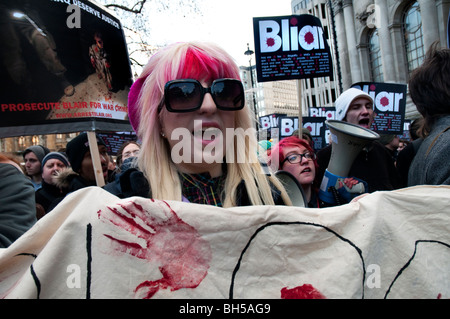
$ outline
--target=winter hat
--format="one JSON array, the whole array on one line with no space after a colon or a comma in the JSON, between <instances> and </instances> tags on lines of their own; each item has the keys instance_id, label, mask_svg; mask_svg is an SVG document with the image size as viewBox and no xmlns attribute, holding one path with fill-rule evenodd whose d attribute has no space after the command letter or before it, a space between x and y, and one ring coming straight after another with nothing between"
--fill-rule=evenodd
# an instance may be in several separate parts
<instances>
[{"instance_id":1,"label":"winter hat","mask_svg":"<svg viewBox=\"0 0 450 319\"><path fill-rule=\"evenodd\" d=\"M67 157L72 167L73 171L78 172L81 166L85 153L90 150L87 133L83 132L69 142L68 142L66 150ZM106 146L102 139L97 136L97 144Z\"/></svg>"},{"instance_id":2,"label":"winter hat","mask_svg":"<svg viewBox=\"0 0 450 319\"><path fill-rule=\"evenodd\" d=\"M139 124L140 119L139 112L137 105L138 100L141 92L141 90L147 77L141 77L143 78L138 78L133 84L130 89L128 96L128 110L129 120L131 125L135 132L137 132Z\"/></svg>"},{"instance_id":3,"label":"winter hat","mask_svg":"<svg viewBox=\"0 0 450 319\"><path fill-rule=\"evenodd\" d=\"M44 158L41 163L42 166L43 168L45 164L48 160L53 159L57 159L61 161L66 167L70 166L69 162L66 156L63 154L59 152L49 152Z\"/></svg>"},{"instance_id":4,"label":"winter hat","mask_svg":"<svg viewBox=\"0 0 450 319\"><path fill-rule=\"evenodd\" d=\"M266 151L271 149L271 145L272 146L270 141L266 140L262 140L258 142L259 146L264 150L266 150Z\"/></svg>"},{"instance_id":5,"label":"winter hat","mask_svg":"<svg viewBox=\"0 0 450 319\"><path fill-rule=\"evenodd\" d=\"M33 152L41 163L43 163L42 162L44 158L50 151L49 149L41 145L36 145L29 147L24 151L23 155L24 159L27 153Z\"/></svg>"},{"instance_id":6,"label":"winter hat","mask_svg":"<svg viewBox=\"0 0 450 319\"><path fill-rule=\"evenodd\" d=\"M336 120L342 121L345 117L348 110L349 106L352 102L354 100L357 98L363 97L369 99L373 104L373 100L371 96L363 91L355 88L350 88L342 93L335 102L336 112Z\"/></svg>"}]
</instances>

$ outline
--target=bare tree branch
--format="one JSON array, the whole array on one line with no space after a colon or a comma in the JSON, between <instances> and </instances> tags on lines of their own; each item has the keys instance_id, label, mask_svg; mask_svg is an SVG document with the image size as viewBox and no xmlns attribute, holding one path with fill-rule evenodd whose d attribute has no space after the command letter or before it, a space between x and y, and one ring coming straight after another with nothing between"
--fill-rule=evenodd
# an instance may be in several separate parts
<instances>
[{"instance_id":1,"label":"bare tree branch","mask_svg":"<svg viewBox=\"0 0 450 319\"><path fill-rule=\"evenodd\" d=\"M153 30L150 22L152 18L158 15L163 15L170 11L170 15L176 15L180 17L191 14L202 15L202 2L208 0L175 0L171 1L163 0L96 0L105 7L113 11L117 18L120 19L126 38L130 62L133 70L140 70L147 62L149 58L161 44L156 41L152 38Z\"/></svg>"},{"instance_id":2,"label":"bare tree branch","mask_svg":"<svg viewBox=\"0 0 450 319\"><path fill-rule=\"evenodd\" d=\"M139 14L142 12L144 6L147 1L148 0L141 0L134 4L135 5L131 8L129 8L125 6L117 4L106 4L105 7L119 9L127 12Z\"/></svg>"}]
</instances>

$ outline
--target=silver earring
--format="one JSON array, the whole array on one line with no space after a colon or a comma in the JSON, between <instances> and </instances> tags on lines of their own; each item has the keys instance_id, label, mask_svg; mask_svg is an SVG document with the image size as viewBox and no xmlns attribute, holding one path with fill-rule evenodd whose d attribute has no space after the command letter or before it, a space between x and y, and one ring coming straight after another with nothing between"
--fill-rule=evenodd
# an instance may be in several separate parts
<instances>
[{"instance_id":1,"label":"silver earring","mask_svg":"<svg viewBox=\"0 0 450 319\"><path fill-rule=\"evenodd\" d=\"M160 134L162 137L165 137L165 133L161 131Z\"/></svg>"}]
</instances>

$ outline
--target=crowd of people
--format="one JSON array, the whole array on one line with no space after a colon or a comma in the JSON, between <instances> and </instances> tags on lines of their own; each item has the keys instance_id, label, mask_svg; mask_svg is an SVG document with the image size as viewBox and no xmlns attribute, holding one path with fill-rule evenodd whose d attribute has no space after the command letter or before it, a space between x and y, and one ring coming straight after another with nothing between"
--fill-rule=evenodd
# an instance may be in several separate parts
<instances>
[{"instance_id":1,"label":"crowd of people","mask_svg":"<svg viewBox=\"0 0 450 319\"><path fill-rule=\"evenodd\" d=\"M152 56L139 77L131 87L128 104L130 122L138 137L139 142L125 142L118 152L114 170L110 166L111 158L102 139L96 138L103 175L106 182L104 189L120 198L136 196L226 207L253 205L293 205L282 182L273 174L275 170L288 171L298 182L309 208L318 208L327 206L319 200L318 191L333 150L331 144L315 153L310 133L302 131L271 145L267 150L267 162L276 164L274 171L267 173L259 151L256 134L247 134L253 127L254 116L249 108L245 106L245 95L238 68L230 55L214 44L191 42L168 45ZM383 141L373 141L363 148L354 161L348 174L339 186L343 190L351 189L361 180L368 184L368 192L395 190L406 186L450 184L450 166L446 164L450 156L450 86L447 80L450 73L450 49L438 49L436 44L431 47L423 64L412 74L409 86L411 97L422 117L411 129L411 142L402 150L394 153L388 146L395 138L388 137ZM44 215L48 214L69 194L83 188L97 185L87 133L82 133L69 142L63 151L51 151L42 146L31 146L23 152L24 169L15 158L0 155L0 200L3 208L0 224L0 247L7 247ZM343 92L335 102L337 120L370 129L375 115L373 97L360 90L352 88Z\"/></svg>"},{"instance_id":2,"label":"crowd of people","mask_svg":"<svg viewBox=\"0 0 450 319\"><path fill-rule=\"evenodd\" d=\"M58 151L51 151L45 147L40 145L31 146L23 152L23 167L17 157L0 154L0 201L5 209L0 215L0 248L7 247L40 219L56 207L68 194L89 186L96 186L97 182L93 166L90 147L88 141L87 133L81 133L67 144L66 148ZM124 163L131 162L139 153L140 144L135 141L125 141L116 154L116 163L111 166L112 158L107 151L107 147L102 139L97 136L97 143L103 175L106 182L114 181L126 167Z\"/></svg>"}]
</instances>

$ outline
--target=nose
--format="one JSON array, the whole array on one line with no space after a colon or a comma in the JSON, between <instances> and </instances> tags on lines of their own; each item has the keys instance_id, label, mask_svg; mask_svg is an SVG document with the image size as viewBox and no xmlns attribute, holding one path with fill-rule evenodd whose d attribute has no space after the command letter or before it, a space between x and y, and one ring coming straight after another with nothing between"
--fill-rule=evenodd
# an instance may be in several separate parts
<instances>
[{"instance_id":1,"label":"nose","mask_svg":"<svg viewBox=\"0 0 450 319\"><path fill-rule=\"evenodd\" d=\"M202 113L212 113L216 112L217 108L211 94L210 93L206 93L204 96L201 107L200 106L199 112Z\"/></svg>"},{"instance_id":2,"label":"nose","mask_svg":"<svg viewBox=\"0 0 450 319\"><path fill-rule=\"evenodd\" d=\"M302 166L309 163L309 161L305 156L301 156L300 166L301 164Z\"/></svg>"},{"instance_id":3,"label":"nose","mask_svg":"<svg viewBox=\"0 0 450 319\"><path fill-rule=\"evenodd\" d=\"M100 154L100 161L103 163L101 164L105 163L105 165L108 161L106 157L108 155L102 154Z\"/></svg>"},{"instance_id":4,"label":"nose","mask_svg":"<svg viewBox=\"0 0 450 319\"><path fill-rule=\"evenodd\" d=\"M368 106L364 106L363 108L362 106L362 110L361 114L367 115L368 114L369 114L372 109L372 108Z\"/></svg>"}]
</instances>

